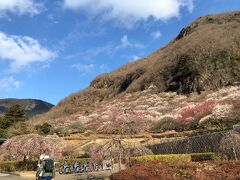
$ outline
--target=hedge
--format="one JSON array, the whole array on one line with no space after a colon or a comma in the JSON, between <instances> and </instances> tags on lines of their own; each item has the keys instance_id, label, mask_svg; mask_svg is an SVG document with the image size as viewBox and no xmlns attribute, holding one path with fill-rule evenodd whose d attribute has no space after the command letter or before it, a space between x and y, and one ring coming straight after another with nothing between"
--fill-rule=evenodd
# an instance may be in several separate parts
<instances>
[{"instance_id":1,"label":"hedge","mask_svg":"<svg viewBox=\"0 0 240 180\"><path fill-rule=\"evenodd\" d=\"M8 172L25 171L36 171L37 169L38 162L36 161L4 161L0 161L0 172ZM64 159L59 162L56 163L56 168L58 169L62 164L65 160L70 166L74 161L76 161L80 164L84 161L90 161L90 158L77 158L75 159Z\"/></svg>"},{"instance_id":2,"label":"hedge","mask_svg":"<svg viewBox=\"0 0 240 180\"><path fill-rule=\"evenodd\" d=\"M158 160L168 162L173 162L180 161L184 162L195 161L219 160L225 160L226 158L222 154L218 153L196 153L192 154L171 154L151 155L147 155L143 156L133 157L131 159L132 164L139 163L145 163L143 162ZM28 161L24 162L22 161L0 161L0 172L5 172L26 171L36 171L38 162L36 161ZM70 158L68 159L63 159L58 163L56 168L57 168L62 165L62 164L65 160L69 166L70 165L75 161L77 161L80 165L83 161L87 161L88 162L92 160L89 158Z\"/></svg>"},{"instance_id":3,"label":"hedge","mask_svg":"<svg viewBox=\"0 0 240 180\"><path fill-rule=\"evenodd\" d=\"M224 160L225 158L222 154L218 153L213 153L209 152L211 153L202 153L184 154L170 154L152 155L148 155L135 157L131 158L132 162L135 163L145 163L143 162L158 160L168 162L185 161L185 162L194 161L199 161L216 160Z\"/></svg>"},{"instance_id":4,"label":"hedge","mask_svg":"<svg viewBox=\"0 0 240 180\"><path fill-rule=\"evenodd\" d=\"M75 161L79 164L83 163L85 161L89 162L90 160L91 162L91 158L68 158L66 159L62 159L59 163L60 165L63 164L64 161L66 161L68 165L74 164L72 163Z\"/></svg>"},{"instance_id":5,"label":"hedge","mask_svg":"<svg viewBox=\"0 0 240 180\"><path fill-rule=\"evenodd\" d=\"M217 161L218 160L226 160L227 158L223 155L219 153L193 153L195 154L191 154L191 161L202 161L213 160Z\"/></svg>"},{"instance_id":6,"label":"hedge","mask_svg":"<svg viewBox=\"0 0 240 180\"><path fill-rule=\"evenodd\" d=\"M188 154L164 154L162 155L148 155L135 157L131 158L132 161L138 163L143 163L149 161L158 160L167 162L184 161L188 162L191 161L191 156Z\"/></svg>"},{"instance_id":7,"label":"hedge","mask_svg":"<svg viewBox=\"0 0 240 180\"><path fill-rule=\"evenodd\" d=\"M25 161L27 162L19 161L0 161L0 172L7 172L24 171L34 171L38 168L37 167L38 162L36 161Z\"/></svg>"}]
</instances>

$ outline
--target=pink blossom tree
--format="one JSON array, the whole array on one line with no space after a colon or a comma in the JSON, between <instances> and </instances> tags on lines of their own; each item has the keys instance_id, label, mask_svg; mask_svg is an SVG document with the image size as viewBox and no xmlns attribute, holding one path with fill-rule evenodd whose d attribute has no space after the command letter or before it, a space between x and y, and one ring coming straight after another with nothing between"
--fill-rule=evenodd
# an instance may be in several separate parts
<instances>
[{"instance_id":1,"label":"pink blossom tree","mask_svg":"<svg viewBox=\"0 0 240 180\"><path fill-rule=\"evenodd\" d=\"M216 100L211 99L206 101L205 102L190 106L186 106L180 109L175 113L175 118L176 116L177 120L184 123L185 122L197 120L199 120L204 117L212 113L214 107L216 106L217 102Z\"/></svg>"},{"instance_id":2,"label":"pink blossom tree","mask_svg":"<svg viewBox=\"0 0 240 180\"><path fill-rule=\"evenodd\" d=\"M109 109L102 117L97 117L87 123L86 127L90 129L92 129L102 133L115 134L135 134L143 131L147 129L150 121L156 115L153 113L145 110L145 111L136 110L128 109L124 109L120 107L118 108Z\"/></svg>"},{"instance_id":3,"label":"pink blossom tree","mask_svg":"<svg viewBox=\"0 0 240 180\"><path fill-rule=\"evenodd\" d=\"M108 153L107 152L106 148L104 148L104 145L97 145L91 148L90 149L90 155L92 159L101 160L102 160L108 155L104 153Z\"/></svg>"},{"instance_id":4,"label":"pink blossom tree","mask_svg":"<svg viewBox=\"0 0 240 180\"><path fill-rule=\"evenodd\" d=\"M57 143L57 139L49 137L44 137L37 134L28 134L30 135L26 135L16 136L8 140L1 146L0 151L1 159L10 160L22 160L27 157L31 160L37 160L41 154L47 154L51 156L51 157L55 159L59 159L62 155L62 151L60 147L59 147Z\"/></svg>"},{"instance_id":5,"label":"pink blossom tree","mask_svg":"<svg viewBox=\"0 0 240 180\"><path fill-rule=\"evenodd\" d=\"M135 134L143 131L148 128L147 127L147 121L156 115L147 111L138 111L129 109L125 110L120 108L115 108L110 110L109 110L107 114L107 118L103 121L102 125L99 127L98 131L111 134L111 133L116 134Z\"/></svg>"}]
</instances>

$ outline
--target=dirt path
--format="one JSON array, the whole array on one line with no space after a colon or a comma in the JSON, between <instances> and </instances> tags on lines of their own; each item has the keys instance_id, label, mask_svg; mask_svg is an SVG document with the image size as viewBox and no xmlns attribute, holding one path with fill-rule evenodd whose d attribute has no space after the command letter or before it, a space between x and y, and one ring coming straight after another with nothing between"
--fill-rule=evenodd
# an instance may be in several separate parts
<instances>
[{"instance_id":1,"label":"dirt path","mask_svg":"<svg viewBox=\"0 0 240 180\"><path fill-rule=\"evenodd\" d=\"M58 180L85 180L89 179L93 180L95 179L99 180L102 179L104 180L104 177L100 176L93 176L89 174L75 174L73 175L57 175L55 179ZM0 179L3 180L35 180L35 177L34 176L30 177L24 177L12 175L4 174L5 175L1 174L0 175Z\"/></svg>"},{"instance_id":2,"label":"dirt path","mask_svg":"<svg viewBox=\"0 0 240 180\"><path fill-rule=\"evenodd\" d=\"M104 180L108 178L112 173L117 172L115 171L117 170L113 171L108 170L108 171L90 172L89 173L75 174L61 175L57 173L55 179L58 180L89 180L87 179L96 180ZM26 173L26 171L23 175L22 173L21 176L18 176L6 174L0 174L0 180L35 180L35 172L30 172Z\"/></svg>"},{"instance_id":3,"label":"dirt path","mask_svg":"<svg viewBox=\"0 0 240 180\"><path fill-rule=\"evenodd\" d=\"M95 172L83 173L75 174L61 175L57 173L55 179L58 180L106 180L111 174L119 171L118 168L118 164L115 164L114 166L114 170L108 170ZM1 174L0 172L0 180L35 180L35 172L31 171L33 172L18 172L21 176L12 175L8 174ZM124 169L125 168L122 164L122 168Z\"/></svg>"},{"instance_id":4,"label":"dirt path","mask_svg":"<svg viewBox=\"0 0 240 180\"><path fill-rule=\"evenodd\" d=\"M0 179L3 180L35 180L35 177L34 176L28 177L24 177L12 175L6 174L0 174ZM55 179L58 180L74 180L77 179L75 180L79 179L73 175L61 176L58 175Z\"/></svg>"},{"instance_id":5,"label":"dirt path","mask_svg":"<svg viewBox=\"0 0 240 180\"><path fill-rule=\"evenodd\" d=\"M17 176L6 174L4 174L0 173L0 179L3 180L23 180L25 179L19 176Z\"/></svg>"}]
</instances>

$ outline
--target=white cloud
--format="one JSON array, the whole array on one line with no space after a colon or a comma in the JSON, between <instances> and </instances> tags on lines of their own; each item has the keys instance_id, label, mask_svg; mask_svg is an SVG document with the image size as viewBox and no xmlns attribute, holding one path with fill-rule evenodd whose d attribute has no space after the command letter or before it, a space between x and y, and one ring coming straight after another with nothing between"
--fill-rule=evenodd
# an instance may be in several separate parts
<instances>
[{"instance_id":1,"label":"white cloud","mask_svg":"<svg viewBox=\"0 0 240 180\"><path fill-rule=\"evenodd\" d=\"M155 31L157 32L152 32L151 35L153 39L159 39L161 36L162 35L160 31Z\"/></svg>"},{"instance_id":2,"label":"white cloud","mask_svg":"<svg viewBox=\"0 0 240 180\"><path fill-rule=\"evenodd\" d=\"M127 35L125 33L120 39L118 43L107 43L102 46L100 46L93 48L85 50L83 51L85 52L80 52L66 56L65 58L68 59L80 59L80 58L85 61L92 61L96 60L97 57L101 55L108 56L112 56L116 55L116 53L127 48L138 49L142 49L146 46L144 44L133 42L135 41L130 41Z\"/></svg>"},{"instance_id":3,"label":"white cloud","mask_svg":"<svg viewBox=\"0 0 240 180\"><path fill-rule=\"evenodd\" d=\"M126 58L128 62L133 62L138 60L142 58L141 56L135 55L130 55L125 58L125 60Z\"/></svg>"},{"instance_id":4,"label":"white cloud","mask_svg":"<svg viewBox=\"0 0 240 180\"><path fill-rule=\"evenodd\" d=\"M121 46L124 48L130 46L131 46L133 45L129 42L128 37L129 36L125 35L121 38Z\"/></svg>"},{"instance_id":5,"label":"white cloud","mask_svg":"<svg viewBox=\"0 0 240 180\"><path fill-rule=\"evenodd\" d=\"M82 75L90 74L95 72L96 73L105 73L109 71L110 70L108 66L104 64L99 65L99 66L92 64L73 64L72 67L73 68L77 69Z\"/></svg>"},{"instance_id":6,"label":"white cloud","mask_svg":"<svg viewBox=\"0 0 240 180\"><path fill-rule=\"evenodd\" d=\"M9 12L12 13L14 13L19 15L28 14L32 15L39 14L43 8L43 5L39 3L35 2L33 1L35 0L0 0L0 15L2 15Z\"/></svg>"},{"instance_id":7,"label":"white cloud","mask_svg":"<svg viewBox=\"0 0 240 180\"><path fill-rule=\"evenodd\" d=\"M112 44L108 43L108 44L94 48L86 50L83 54L84 60L91 61L95 60L96 57L102 54L108 54L108 55L112 53Z\"/></svg>"},{"instance_id":8,"label":"white cloud","mask_svg":"<svg viewBox=\"0 0 240 180\"><path fill-rule=\"evenodd\" d=\"M93 64L84 65L82 64L73 64L72 67L75 68L84 74L87 73L92 73L95 69L95 65Z\"/></svg>"},{"instance_id":9,"label":"white cloud","mask_svg":"<svg viewBox=\"0 0 240 180\"><path fill-rule=\"evenodd\" d=\"M64 7L68 9L79 10L86 10L93 15L102 14L105 18L110 19L117 19L126 24L130 22L135 22L141 20L147 20L152 17L155 20L167 20L173 17L179 17L181 8L187 8L191 12L193 9L193 0L64 0Z\"/></svg>"},{"instance_id":10,"label":"white cloud","mask_svg":"<svg viewBox=\"0 0 240 180\"><path fill-rule=\"evenodd\" d=\"M127 47L131 48L134 48L141 49L145 47L143 44L132 42L130 42L127 35L123 35L123 36L120 41L120 45L119 45L115 48L116 50L120 49L129 48Z\"/></svg>"},{"instance_id":11,"label":"white cloud","mask_svg":"<svg viewBox=\"0 0 240 180\"><path fill-rule=\"evenodd\" d=\"M132 58L133 62L134 61L141 59L141 57L134 55Z\"/></svg>"},{"instance_id":12,"label":"white cloud","mask_svg":"<svg viewBox=\"0 0 240 180\"><path fill-rule=\"evenodd\" d=\"M0 79L0 90L9 91L19 88L23 83L14 79L13 77L6 77L8 78L4 78Z\"/></svg>"},{"instance_id":13,"label":"white cloud","mask_svg":"<svg viewBox=\"0 0 240 180\"><path fill-rule=\"evenodd\" d=\"M137 42L134 42L134 40L129 41L128 35L125 34L120 38L118 43L109 42L104 44L104 45L88 49L84 50L83 52L73 53L64 57L66 59L80 59L84 61L91 62L92 62L99 58L99 56L105 56L103 57L110 56L112 59L119 51L123 51L127 48L133 49L137 49L137 50L145 48L145 45ZM81 64L80 68L81 67L80 69L83 69ZM102 71L102 68L100 68L100 71ZM108 68L106 68L106 71L108 71ZM74 64L75 68L77 67Z\"/></svg>"},{"instance_id":14,"label":"white cloud","mask_svg":"<svg viewBox=\"0 0 240 180\"><path fill-rule=\"evenodd\" d=\"M98 56L102 55L106 56L107 55L112 55L116 52L115 51L113 44L109 43L108 43L101 46L96 47L88 49L87 49L82 52L73 53L64 57L66 59L82 59L82 60L90 62L95 61Z\"/></svg>"},{"instance_id":15,"label":"white cloud","mask_svg":"<svg viewBox=\"0 0 240 180\"><path fill-rule=\"evenodd\" d=\"M50 19L48 20L54 24L59 24L59 21L55 19L57 18L52 14L48 14L47 18Z\"/></svg>"},{"instance_id":16,"label":"white cloud","mask_svg":"<svg viewBox=\"0 0 240 180\"><path fill-rule=\"evenodd\" d=\"M20 70L24 67L33 63L38 62L48 62L56 57L57 55L56 53L51 51L44 47L42 47L38 41L30 37L26 36L16 36L8 35L4 33L0 32L0 60L6 60L10 62L10 71L12 72L16 72Z\"/></svg>"}]
</instances>

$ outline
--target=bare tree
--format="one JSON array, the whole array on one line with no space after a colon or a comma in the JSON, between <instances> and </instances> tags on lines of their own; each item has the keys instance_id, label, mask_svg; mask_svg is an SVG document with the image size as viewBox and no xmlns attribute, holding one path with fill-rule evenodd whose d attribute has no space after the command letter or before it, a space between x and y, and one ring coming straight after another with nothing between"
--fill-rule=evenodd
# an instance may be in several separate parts
<instances>
[{"instance_id":1,"label":"bare tree","mask_svg":"<svg viewBox=\"0 0 240 180\"><path fill-rule=\"evenodd\" d=\"M228 158L236 160L238 160L240 156L240 134L234 131L230 131L226 133L222 139L220 143L221 150L222 150L224 154L228 156Z\"/></svg>"}]
</instances>

